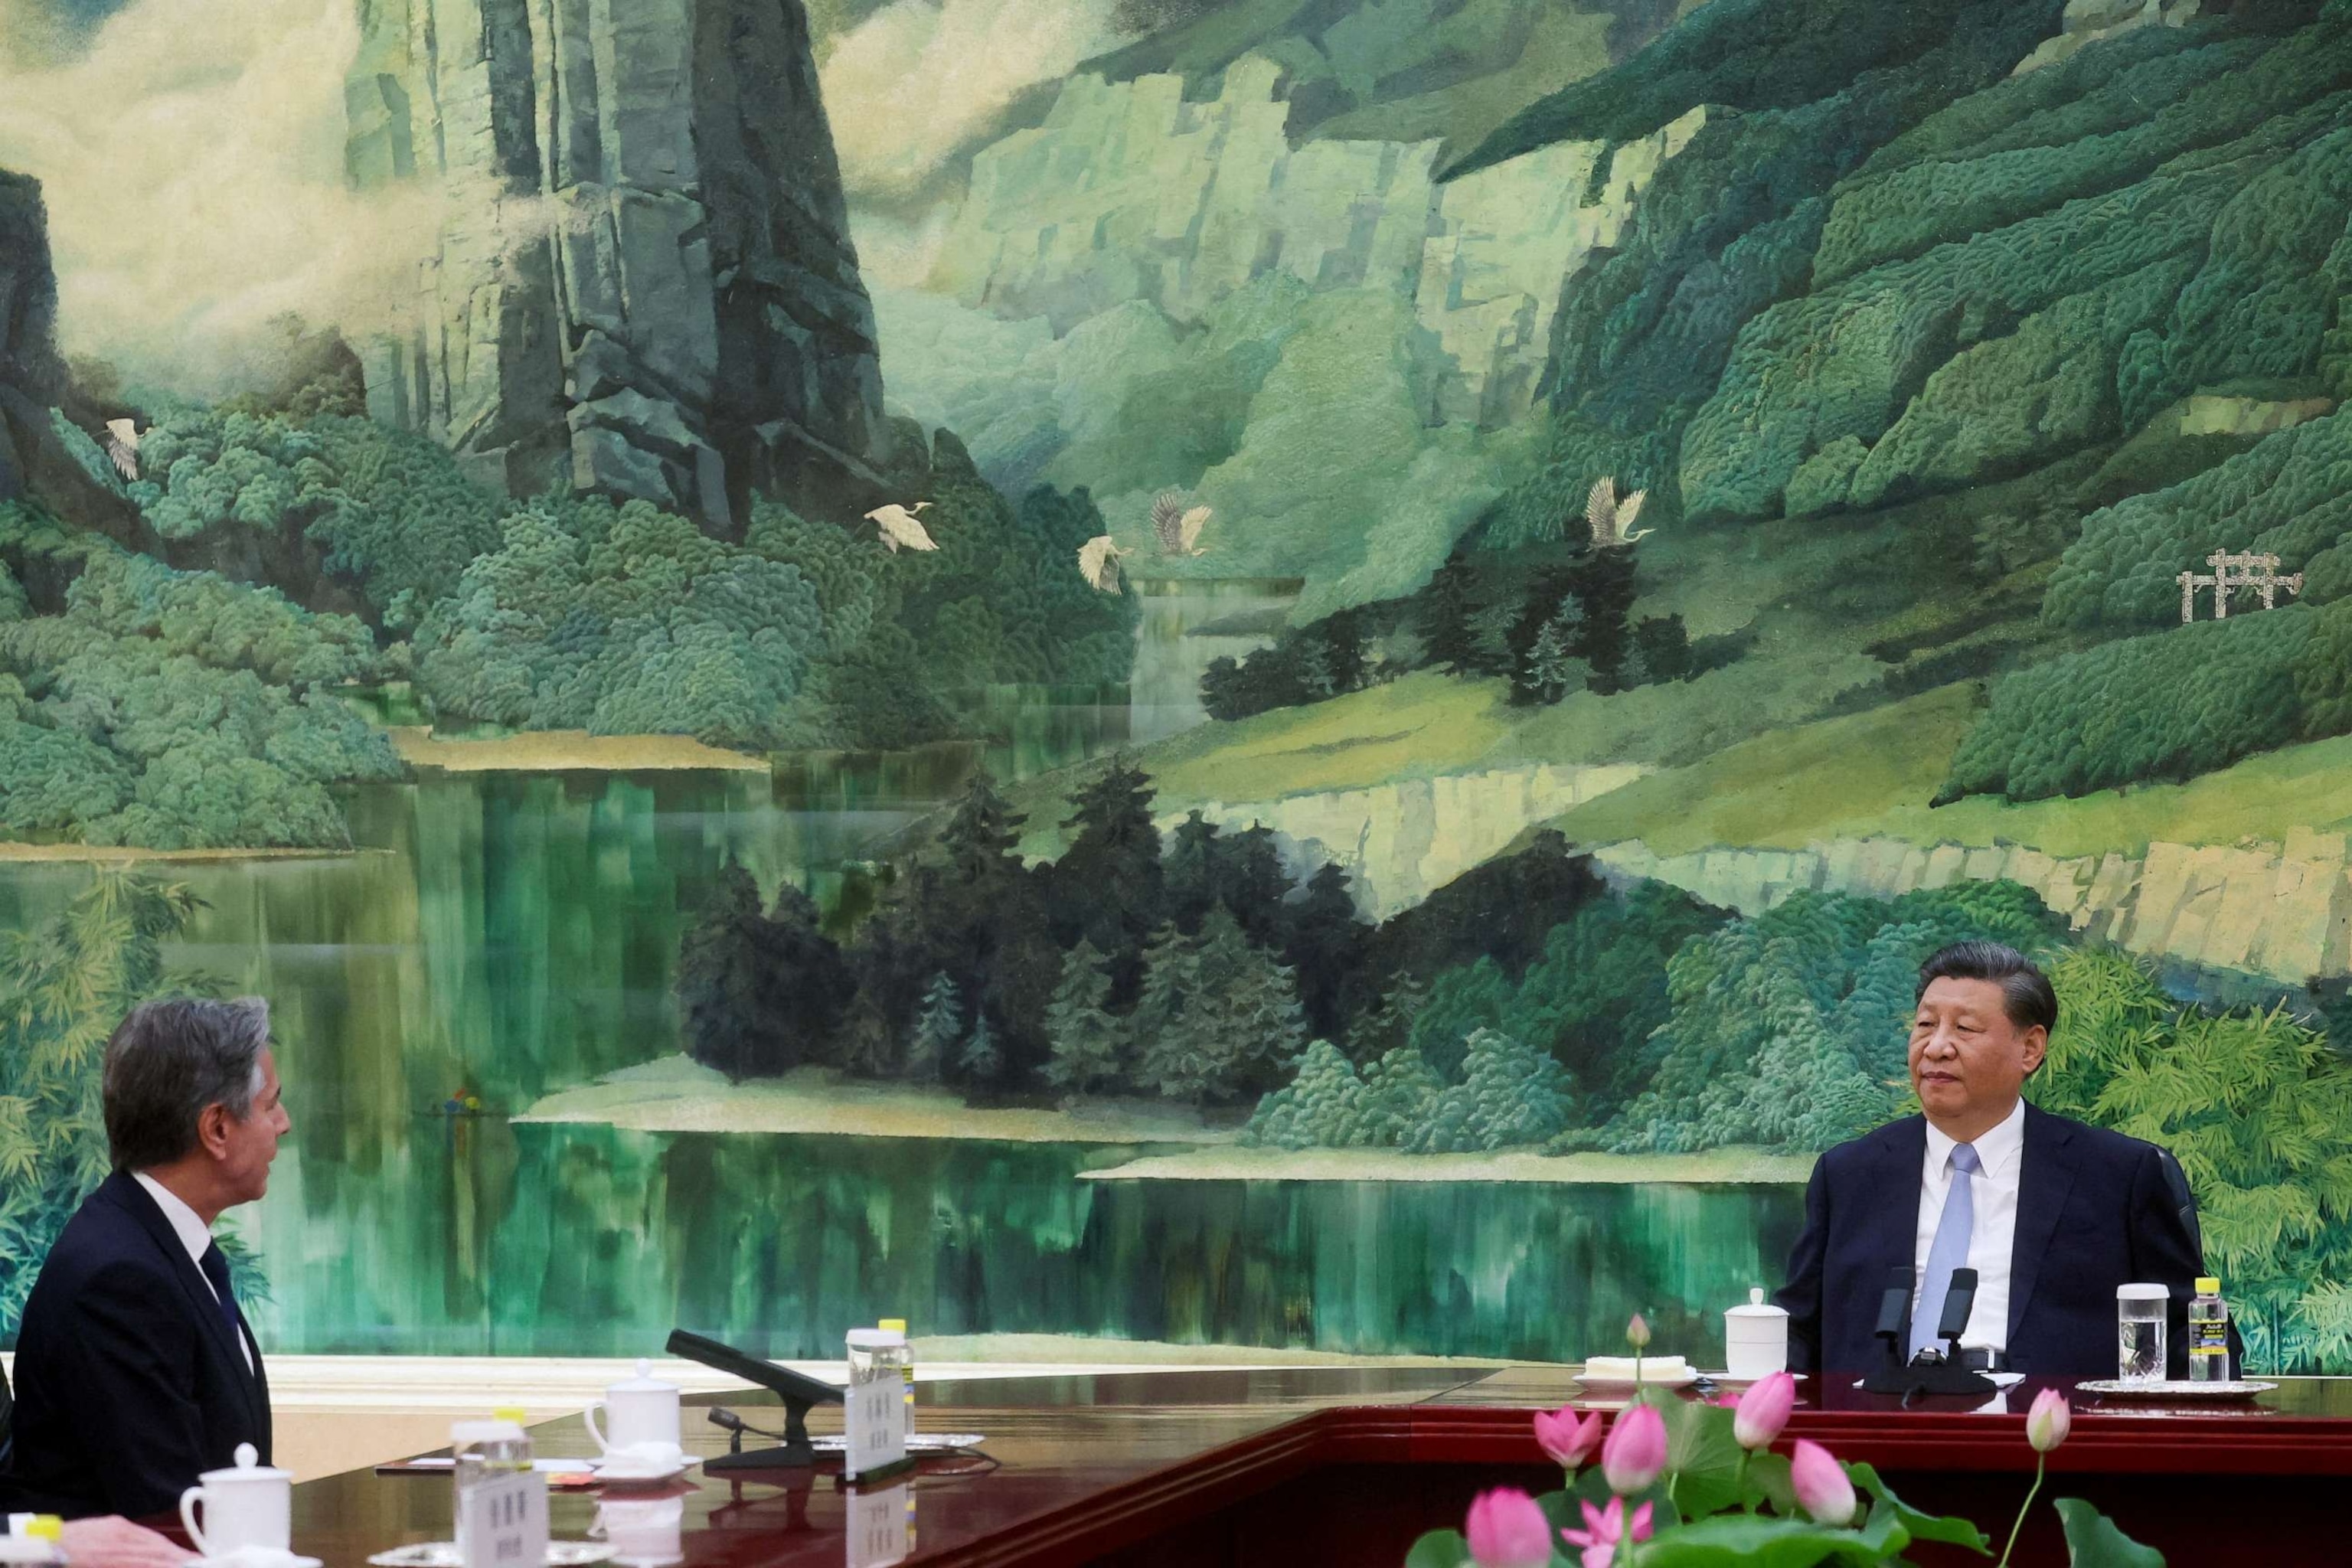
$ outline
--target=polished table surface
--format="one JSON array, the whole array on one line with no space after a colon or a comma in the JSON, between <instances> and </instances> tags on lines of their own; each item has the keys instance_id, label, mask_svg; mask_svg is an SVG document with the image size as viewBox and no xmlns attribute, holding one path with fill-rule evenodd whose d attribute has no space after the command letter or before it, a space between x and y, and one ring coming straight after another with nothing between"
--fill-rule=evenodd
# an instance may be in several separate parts
<instances>
[{"instance_id":1,"label":"polished table surface","mask_svg":"<svg viewBox=\"0 0 2352 1568\"><path fill-rule=\"evenodd\" d=\"M1580 1402L1571 1368L1525 1367L1240 1369L925 1384L919 1392L918 1430L979 1432L994 1468L965 1459L932 1459L907 1487L846 1490L834 1474L784 1473L733 1481L696 1469L664 1491L607 1494L616 1504L682 1498L681 1559L694 1568L906 1563L923 1565L1129 1563L1398 1563L1418 1531L1457 1522L1468 1495L1489 1484L1558 1485L1534 1443L1527 1412ZM2196 1529L2196 1515L2137 1523L2182 1492L2179 1476L2236 1476L2243 1488L2308 1486L2293 1479L2352 1476L2352 1380L2286 1379L2252 1406L2127 1406L2078 1396L2072 1437L2052 1458L2053 1496L2076 1489L2110 1507L2128 1531ZM1987 1529L2004 1528L2033 1466L2023 1421L2038 1381L1986 1400L1937 1400L1909 1410L1834 1377L1811 1381L1787 1436L1814 1437L1843 1458L1875 1464L1911 1501L1961 1510ZM450 1538L449 1479L354 1471L295 1489L295 1545L334 1568L357 1568L369 1553L407 1542ZM723 1403L760 1426L776 1419L771 1395L749 1393L688 1400L687 1446L702 1457L726 1451L726 1433L708 1422L706 1406ZM551 1500L554 1535L586 1537L599 1525L596 1495L558 1491ZM537 1453L558 1458L595 1452L575 1416L533 1428ZM2053 1529L2032 1531L2021 1561L2064 1561ZM839 1408L814 1413L813 1431L838 1431Z\"/></svg>"}]
</instances>

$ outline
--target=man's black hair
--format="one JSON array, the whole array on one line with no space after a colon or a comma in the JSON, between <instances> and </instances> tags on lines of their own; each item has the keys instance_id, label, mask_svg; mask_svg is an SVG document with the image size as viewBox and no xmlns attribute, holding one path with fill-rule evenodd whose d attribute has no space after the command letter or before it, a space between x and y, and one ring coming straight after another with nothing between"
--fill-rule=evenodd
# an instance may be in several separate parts
<instances>
[{"instance_id":1,"label":"man's black hair","mask_svg":"<svg viewBox=\"0 0 2352 1568\"><path fill-rule=\"evenodd\" d=\"M2054 990L2046 975L2020 952L2004 944L1984 941L1969 941L1948 945L1931 956L1920 966L1915 1005L1935 979L1946 978L1990 981L2000 985L2004 998L2004 1010L2011 1024L2021 1031L2037 1026L2053 1031L2058 1018L2058 1004Z\"/></svg>"}]
</instances>

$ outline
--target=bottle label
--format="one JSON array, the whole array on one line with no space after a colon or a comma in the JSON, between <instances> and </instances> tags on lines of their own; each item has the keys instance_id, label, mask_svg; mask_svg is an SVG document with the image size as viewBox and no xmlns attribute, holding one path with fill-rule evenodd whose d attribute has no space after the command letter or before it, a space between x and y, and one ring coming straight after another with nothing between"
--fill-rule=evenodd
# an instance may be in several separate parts
<instances>
[{"instance_id":1,"label":"bottle label","mask_svg":"<svg viewBox=\"0 0 2352 1568\"><path fill-rule=\"evenodd\" d=\"M845 1473L853 1478L889 1467L904 1459L911 1409L900 1380L885 1368L861 1382L854 1382L846 1392L845 1420L846 1441Z\"/></svg>"},{"instance_id":2,"label":"bottle label","mask_svg":"<svg viewBox=\"0 0 2352 1568\"><path fill-rule=\"evenodd\" d=\"M548 1535L547 1495L544 1476L529 1469L495 1471L466 1488L458 1546L465 1568L539 1568L544 1560Z\"/></svg>"}]
</instances>

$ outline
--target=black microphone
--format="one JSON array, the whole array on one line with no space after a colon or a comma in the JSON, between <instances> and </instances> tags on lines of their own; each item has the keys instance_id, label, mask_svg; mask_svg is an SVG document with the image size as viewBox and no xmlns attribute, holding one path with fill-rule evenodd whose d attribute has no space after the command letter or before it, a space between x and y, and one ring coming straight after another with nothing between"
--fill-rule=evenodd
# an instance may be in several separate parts
<instances>
[{"instance_id":1,"label":"black microphone","mask_svg":"<svg viewBox=\"0 0 2352 1568\"><path fill-rule=\"evenodd\" d=\"M1874 1334L1892 1342L1898 1342L1904 1333L1914 1282L1913 1269L1906 1264L1889 1269ZM1895 1355L1898 1362L1903 1359L1898 1349Z\"/></svg>"},{"instance_id":2,"label":"black microphone","mask_svg":"<svg viewBox=\"0 0 2352 1568\"><path fill-rule=\"evenodd\" d=\"M1937 1336L1949 1346L1948 1358L1957 1362L1959 1352L1957 1342L1968 1325L1979 1283L1979 1272L1973 1268L1960 1268L1953 1270L1938 1324Z\"/></svg>"}]
</instances>

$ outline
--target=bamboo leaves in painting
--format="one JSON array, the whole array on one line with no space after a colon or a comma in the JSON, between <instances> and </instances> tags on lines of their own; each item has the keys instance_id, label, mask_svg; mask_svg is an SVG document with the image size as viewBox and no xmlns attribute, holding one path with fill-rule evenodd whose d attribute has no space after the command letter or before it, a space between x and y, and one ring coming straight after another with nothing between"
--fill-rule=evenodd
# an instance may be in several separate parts
<instances>
[{"instance_id":1,"label":"bamboo leaves in painting","mask_svg":"<svg viewBox=\"0 0 2352 1568\"><path fill-rule=\"evenodd\" d=\"M166 989L160 943L181 929L197 906L186 888L119 871L102 870L65 911L36 928L10 933L0 952L0 1333L11 1334L51 1242L84 1196L108 1174L110 1164L100 1096L100 1065L108 1037L131 1004Z\"/></svg>"},{"instance_id":2,"label":"bamboo leaves in painting","mask_svg":"<svg viewBox=\"0 0 2352 1568\"><path fill-rule=\"evenodd\" d=\"M2199 1198L2207 1264L2221 1273L2240 1317L2250 1364L2280 1369L2340 1362L2352 1352L2352 1292L2330 1282L2352 1274L2352 1161L2343 1132L2352 1122L2352 1071L2321 1034L2280 1008L2215 1013L2173 1002L2137 960L2112 950L2083 949L2058 955L2049 970L2062 1005L2047 1063L2027 1086L2037 1105L2162 1144L2177 1155Z\"/></svg>"}]
</instances>

